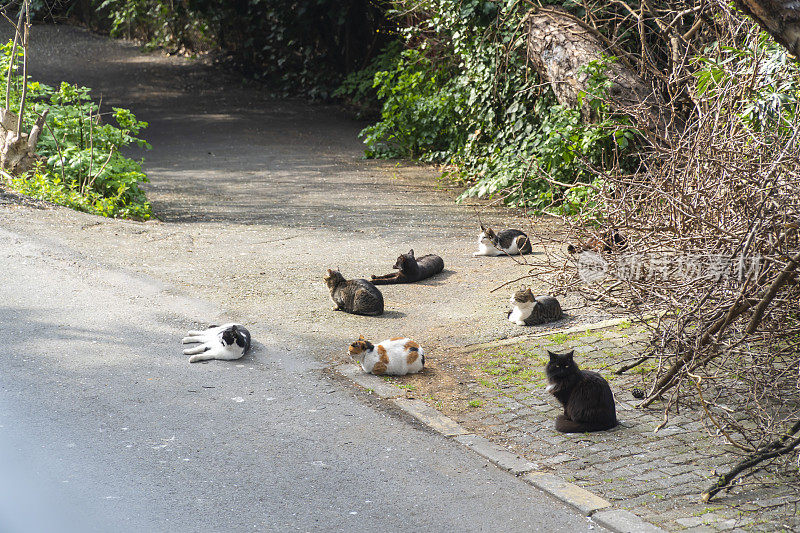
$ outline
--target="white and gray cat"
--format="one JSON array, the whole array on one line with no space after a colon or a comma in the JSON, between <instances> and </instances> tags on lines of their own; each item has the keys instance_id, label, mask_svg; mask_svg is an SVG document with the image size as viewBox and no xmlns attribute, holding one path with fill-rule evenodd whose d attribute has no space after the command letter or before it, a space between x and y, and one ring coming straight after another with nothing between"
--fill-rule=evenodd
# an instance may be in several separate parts
<instances>
[{"instance_id":1,"label":"white and gray cat","mask_svg":"<svg viewBox=\"0 0 800 533\"><path fill-rule=\"evenodd\" d=\"M213 325L205 330L193 330L188 332L187 336L182 339L182 344L199 343L199 345L184 350L184 355L191 355L189 362L192 363L211 359L228 360L240 359L250 349L251 343L250 332L240 324L229 323L219 326Z\"/></svg>"},{"instance_id":2,"label":"white and gray cat","mask_svg":"<svg viewBox=\"0 0 800 533\"><path fill-rule=\"evenodd\" d=\"M424 369L425 358L423 349L417 342L405 337L392 338L375 345L365 339L362 334L358 340L350 344L348 352L353 358L357 360L365 372L377 375L403 375L420 372Z\"/></svg>"},{"instance_id":3,"label":"white and gray cat","mask_svg":"<svg viewBox=\"0 0 800 533\"><path fill-rule=\"evenodd\" d=\"M528 326L541 324L558 320L563 317L563 312L557 299L551 296L541 296L535 297L530 288L524 288L512 294L510 301L512 308L507 315L508 320L518 325L523 325Z\"/></svg>"},{"instance_id":4,"label":"white and gray cat","mask_svg":"<svg viewBox=\"0 0 800 533\"><path fill-rule=\"evenodd\" d=\"M529 237L522 231L515 229L508 229L502 230L496 233L490 228L485 228L481 223L481 232L478 238L479 251L473 253L473 256L520 255L532 252L532 248Z\"/></svg>"}]
</instances>

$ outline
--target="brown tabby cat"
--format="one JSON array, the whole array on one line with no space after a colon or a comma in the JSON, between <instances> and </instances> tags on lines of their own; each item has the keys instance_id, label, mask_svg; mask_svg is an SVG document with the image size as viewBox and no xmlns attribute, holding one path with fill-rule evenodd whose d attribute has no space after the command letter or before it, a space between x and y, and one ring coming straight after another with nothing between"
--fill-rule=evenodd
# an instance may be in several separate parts
<instances>
[{"instance_id":1,"label":"brown tabby cat","mask_svg":"<svg viewBox=\"0 0 800 533\"><path fill-rule=\"evenodd\" d=\"M362 279L345 280L342 274L337 270L328 269L323 278L330 292L330 297L334 305L332 310L341 310L353 314L377 316L384 312L384 300L380 291L369 281Z\"/></svg>"}]
</instances>

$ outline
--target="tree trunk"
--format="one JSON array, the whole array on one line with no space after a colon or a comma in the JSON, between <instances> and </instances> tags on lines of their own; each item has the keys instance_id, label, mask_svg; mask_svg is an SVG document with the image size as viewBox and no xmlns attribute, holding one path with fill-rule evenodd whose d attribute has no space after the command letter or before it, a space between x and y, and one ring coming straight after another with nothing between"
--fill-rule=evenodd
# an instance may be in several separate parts
<instances>
[{"instance_id":1,"label":"tree trunk","mask_svg":"<svg viewBox=\"0 0 800 533\"><path fill-rule=\"evenodd\" d=\"M795 0L735 0L736 5L757 22L779 43L795 56L800 58L800 4Z\"/></svg>"},{"instance_id":2,"label":"tree trunk","mask_svg":"<svg viewBox=\"0 0 800 533\"><path fill-rule=\"evenodd\" d=\"M530 11L527 17L528 43L528 55L543 81L550 84L560 104L579 108L579 93L587 90L588 73L580 70L594 60L599 60L610 54L597 33L570 14L554 9L541 9ZM652 132L662 140L667 138L667 121L662 115L664 109L663 103L651 86L630 69L620 62L612 62L605 73L612 83L607 96L611 110L623 112L635 118L638 128ZM585 119L591 119L588 102L584 101L580 107Z\"/></svg>"},{"instance_id":3,"label":"tree trunk","mask_svg":"<svg viewBox=\"0 0 800 533\"><path fill-rule=\"evenodd\" d=\"M17 133L19 119L13 112L0 108L0 168L14 174L22 173L32 168L39 159L35 152L36 145L47 115L47 110L38 118L30 133Z\"/></svg>"}]
</instances>

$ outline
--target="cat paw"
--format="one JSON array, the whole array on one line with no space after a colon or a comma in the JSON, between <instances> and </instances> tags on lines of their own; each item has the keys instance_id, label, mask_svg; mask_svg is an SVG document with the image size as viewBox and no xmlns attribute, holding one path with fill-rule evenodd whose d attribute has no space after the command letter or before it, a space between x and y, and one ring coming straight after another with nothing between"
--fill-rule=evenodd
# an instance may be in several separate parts
<instances>
[{"instance_id":1,"label":"cat paw","mask_svg":"<svg viewBox=\"0 0 800 533\"><path fill-rule=\"evenodd\" d=\"M333 306L332 305L331 310L336 311L340 310L338 306Z\"/></svg>"},{"instance_id":2,"label":"cat paw","mask_svg":"<svg viewBox=\"0 0 800 533\"><path fill-rule=\"evenodd\" d=\"M525 326L526 325L524 321L515 321L516 325L523 326Z\"/></svg>"}]
</instances>

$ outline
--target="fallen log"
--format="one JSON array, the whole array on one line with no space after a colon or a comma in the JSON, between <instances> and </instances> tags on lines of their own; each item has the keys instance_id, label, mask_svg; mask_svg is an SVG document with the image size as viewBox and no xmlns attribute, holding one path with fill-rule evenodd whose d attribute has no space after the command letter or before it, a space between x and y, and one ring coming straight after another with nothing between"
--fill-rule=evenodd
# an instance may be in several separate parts
<instances>
[{"instance_id":1,"label":"fallen log","mask_svg":"<svg viewBox=\"0 0 800 533\"><path fill-rule=\"evenodd\" d=\"M591 112L587 101L581 102L580 94L588 91L588 74L584 69L590 62L614 55L604 43L600 35L577 18L565 12L551 8L541 8L530 11L526 18L528 41L527 49L529 58L542 80L550 84L560 104L580 109L585 120L591 120ZM611 83L607 96L607 100L612 110L624 113L634 118L640 130L651 132L664 142L668 137L668 119L663 115L666 107L652 86L624 64L618 61L609 63L606 73Z\"/></svg>"}]
</instances>

